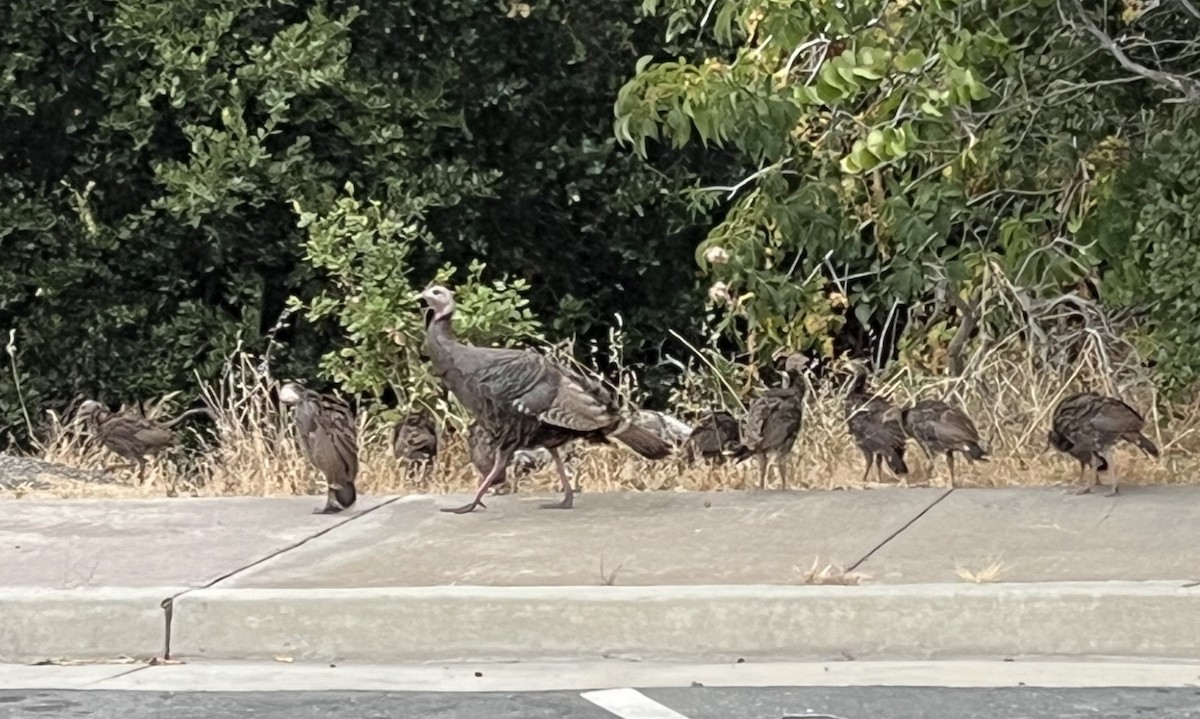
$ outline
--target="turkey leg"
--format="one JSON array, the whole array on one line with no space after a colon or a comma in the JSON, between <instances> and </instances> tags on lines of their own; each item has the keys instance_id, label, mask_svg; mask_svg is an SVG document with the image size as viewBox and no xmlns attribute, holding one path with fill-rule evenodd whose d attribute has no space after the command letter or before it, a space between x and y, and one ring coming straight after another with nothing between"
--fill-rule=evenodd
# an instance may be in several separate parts
<instances>
[{"instance_id":1,"label":"turkey leg","mask_svg":"<svg viewBox=\"0 0 1200 719\"><path fill-rule=\"evenodd\" d=\"M550 448L548 450L554 461L560 480L564 494L563 500L558 503L540 505L540 509L569 509L573 508L573 492L572 485L566 471L563 463L556 449Z\"/></svg>"},{"instance_id":2,"label":"turkey leg","mask_svg":"<svg viewBox=\"0 0 1200 719\"><path fill-rule=\"evenodd\" d=\"M1099 483L1099 466L1094 459L1091 460L1091 464L1093 471L1091 481L1087 484L1073 493L1077 495L1089 494L1095 486Z\"/></svg>"},{"instance_id":3,"label":"turkey leg","mask_svg":"<svg viewBox=\"0 0 1200 719\"><path fill-rule=\"evenodd\" d=\"M862 449L866 463L866 467L863 475L859 483L865 483L869 477L874 459L875 455L872 453Z\"/></svg>"},{"instance_id":4,"label":"turkey leg","mask_svg":"<svg viewBox=\"0 0 1200 719\"><path fill-rule=\"evenodd\" d=\"M487 508L482 502L482 498L494 480L504 472L508 459L508 453L497 451L493 466L487 475L482 479L472 502L456 508L441 508L442 512L461 514L471 513L477 507Z\"/></svg>"},{"instance_id":5,"label":"turkey leg","mask_svg":"<svg viewBox=\"0 0 1200 719\"><path fill-rule=\"evenodd\" d=\"M950 479L950 486L952 489L956 487L956 483L955 474L953 452L947 452L946 454L949 467Z\"/></svg>"},{"instance_id":6,"label":"turkey leg","mask_svg":"<svg viewBox=\"0 0 1200 719\"><path fill-rule=\"evenodd\" d=\"M1118 494L1119 490L1119 482L1115 459L1116 458L1105 458L1108 466L1110 481L1110 489L1104 496L1110 497ZM1098 469L1097 471L1097 482L1098 480Z\"/></svg>"}]
</instances>

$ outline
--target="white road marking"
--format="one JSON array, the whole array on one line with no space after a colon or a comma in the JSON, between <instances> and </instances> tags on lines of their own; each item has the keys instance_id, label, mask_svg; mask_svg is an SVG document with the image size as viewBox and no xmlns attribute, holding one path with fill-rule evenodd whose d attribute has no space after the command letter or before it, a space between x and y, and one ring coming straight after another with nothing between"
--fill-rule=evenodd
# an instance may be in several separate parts
<instances>
[{"instance_id":1,"label":"white road marking","mask_svg":"<svg viewBox=\"0 0 1200 719\"><path fill-rule=\"evenodd\" d=\"M689 719L683 715L650 699L636 690L629 688L619 688L581 693L582 698L623 719Z\"/></svg>"}]
</instances>

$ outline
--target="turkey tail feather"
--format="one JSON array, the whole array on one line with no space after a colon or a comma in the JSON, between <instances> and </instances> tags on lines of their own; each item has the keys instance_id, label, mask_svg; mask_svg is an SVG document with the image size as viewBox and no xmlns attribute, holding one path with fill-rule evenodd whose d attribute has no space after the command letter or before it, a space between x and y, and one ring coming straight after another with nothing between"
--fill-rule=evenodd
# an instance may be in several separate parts
<instances>
[{"instance_id":1,"label":"turkey tail feather","mask_svg":"<svg viewBox=\"0 0 1200 719\"><path fill-rule=\"evenodd\" d=\"M669 444L653 433L637 425L629 424L608 435L613 439L621 442L638 454L648 459L661 459L666 457L672 452Z\"/></svg>"},{"instance_id":2,"label":"turkey tail feather","mask_svg":"<svg viewBox=\"0 0 1200 719\"><path fill-rule=\"evenodd\" d=\"M343 484L330 486L329 491L330 499L335 500L328 503L331 507L336 502L340 509L347 509L353 505L357 498L356 488L353 482Z\"/></svg>"},{"instance_id":3,"label":"turkey tail feather","mask_svg":"<svg viewBox=\"0 0 1200 719\"><path fill-rule=\"evenodd\" d=\"M893 451L884 455L889 467L894 474L899 475L907 474L909 470L904 460L901 452Z\"/></svg>"},{"instance_id":4,"label":"turkey tail feather","mask_svg":"<svg viewBox=\"0 0 1200 719\"><path fill-rule=\"evenodd\" d=\"M972 442L968 444L966 452L969 458L973 461L988 461L985 458L988 453L977 443Z\"/></svg>"},{"instance_id":5,"label":"turkey tail feather","mask_svg":"<svg viewBox=\"0 0 1200 719\"><path fill-rule=\"evenodd\" d=\"M1159 457L1159 450L1152 440L1139 433L1129 438L1138 446L1138 447L1148 455L1154 457Z\"/></svg>"}]
</instances>

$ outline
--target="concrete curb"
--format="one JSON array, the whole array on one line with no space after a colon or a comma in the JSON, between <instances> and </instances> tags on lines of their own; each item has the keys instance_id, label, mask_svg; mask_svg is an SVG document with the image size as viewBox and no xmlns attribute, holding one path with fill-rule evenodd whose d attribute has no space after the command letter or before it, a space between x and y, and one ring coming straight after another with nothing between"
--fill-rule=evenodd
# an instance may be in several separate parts
<instances>
[{"instance_id":1,"label":"concrete curb","mask_svg":"<svg viewBox=\"0 0 1200 719\"><path fill-rule=\"evenodd\" d=\"M174 657L248 661L284 655L298 661L359 662L493 661L622 658L649 660L734 661L738 659L939 659L965 657L1090 656L1197 658L1196 637L1200 635L1200 588L1185 588L1182 582L1073 582L1069 583L828 586L487 587L467 586L366 589L203 589L175 599L172 650Z\"/></svg>"},{"instance_id":2,"label":"concrete curb","mask_svg":"<svg viewBox=\"0 0 1200 719\"><path fill-rule=\"evenodd\" d=\"M164 645L166 623L162 603L165 598L179 592L180 588L82 588L67 590L32 588L0 588L0 662L29 662L60 658L83 659L100 659L120 656L147 657L161 655Z\"/></svg>"}]
</instances>

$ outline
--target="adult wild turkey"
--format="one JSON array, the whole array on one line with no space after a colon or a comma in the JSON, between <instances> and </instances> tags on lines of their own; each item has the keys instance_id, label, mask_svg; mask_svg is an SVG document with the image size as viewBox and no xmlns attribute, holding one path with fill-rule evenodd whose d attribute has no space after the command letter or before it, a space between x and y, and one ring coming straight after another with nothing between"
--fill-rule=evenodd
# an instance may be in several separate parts
<instances>
[{"instance_id":1,"label":"adult wild turkey","mask_svg":"<svg viewBox=\"0 0 1200 719\"><path fill-rule=\"evenodd\" d=\"M954 466L954 452L961 452L972 462L985 461L988 453L981 445L977 428L965 412L940 400L926 399L900 410L893 408L884 413L885 420L898 419L906 435L916 441L930 461L931 472L935 462L935 456L942 453L946 455L950 471L951 487L956 486Z\"/></svg>"},{"instance_id":2,"label":"adult wild turkey","mask_svg":"<svg viewBox=\"0 0 1200 719\"><path fill-rule=\"evenodd\" d=\"M553 456L565 497L561 502L542 507L568 509L573 506L573 490L556 448L577 437L601 443L614 438L645 458L658 459L668 455L671 447L656 435L632 423L618 408L615 394L599 382L532 351L478 347L457 341L451 325L455 307L453 292L435 284L419 294L434 312L427 329L425 346L436 374L476 419L481 442L493 452L493 464L480 483L472 503L445 511L465 514L482 505L481 498L491 484L502 475L516 450L544 446Z\"/></svg>"},{"instance_id":3,"label":"adult wild turkey","mask_svg":"<svg viewBox=\"0 0 1200 719\"><path fill-rule=\"evenodd\" d=\"M431 472L438 453L438 438L434 421L425 410L418 413L410 413L394 427L392 435L393 450L396 458L406 465L406 476L416 473L426 476Z\"/></svg>"},{"instance_id":4,"label":"adult wild turkey","mask_svg":"<svg viewBox=\"0 0 1200 719\"><path fill-rule=\"evenodd\" d=\"M866 467L861 481L866 482L873 464L876 468L878 481L882 482L882 464L886 460L891 471L898 476L907 474L908 468L904 460L906 448L906 436L899 420L888 413L894 409L889 400L868 390L868 374L865 366L857 362L848 362L847 366L855 373L853 383L844 403L844 411L849 433L866 460Z\"/></svg>"},{"instance_id":5,"label":"adult wild turkey","mask_svg":"<svg viewBox=\"0 0 1200 719\"><path fill-rule=\"evenodd\" d=\"M77 410L76 419L83 421L92 435L107 449L129 463L105 467L106 471L119 468L137 466L137 479L143 482L147 463L146 458L176 444L176 435L170 430L191 415L212 413L206 408L188 410L174 419L164 423L157 422L144 417L126 413L115 414L97 400L86 400Z\"/></svg>"},{"instance_id":6,"label":"adult wild turkey","mask_svg":"<svg viewBox=\"0 0 1200 719\"><path fill-rule=\"evenodd\" d=\"M1094 469L1092 481L1078 490L1077 494L1088 494L1099 481L1099 471L1111 470L1110 490L1105 496L1118 494L1118 481L1110 451L1121 440L1135 445L1149 456L1158 457L1159 451L1156 445L1142 433L1145 423L1143 417L1133 408L1119 399L1091 392L1080 392L1069 396L1060 401L1053 412L1051 429L1048 434L1048 445L1080 461L1080 481L1089 465Z\"/></svg>"},{"instance_id":7,"label":"adult wild turkey","mask_svg":"<svg viewBox=\"0 0 1200 719\"><path fill-rule=\"evenodd\" d=\"M312 512L316 514L334 514L349 508L355 503L357 496L355 483L358 470L357 441L357 427L353 413L348 403L341 398L308 390L297 382L289 382L280 389L279 398L282 403L294 407L299 445L304 455L325 477L327 485L327 501L324 508Z\"/></svg>"},{"instance_id":8,"label":"adult wild turkey","mask_svg":"<svg viewBox=\"0 0 1200 719\"><path fill-rule=\"evenodd\" d=\"M788 456L798 435L802 421L805 386L802 380L802 374L809 360L803 353L793 353L785 360L785 374L787 381L785 386L771 389L751 402L741 426L740 441L743 447L730 453L739 459L754 455L759 457L759 489L765 489L769 467L773 464L778 468L783 489L787 489L787 474Z\"/></svg>"}]
</instances>

